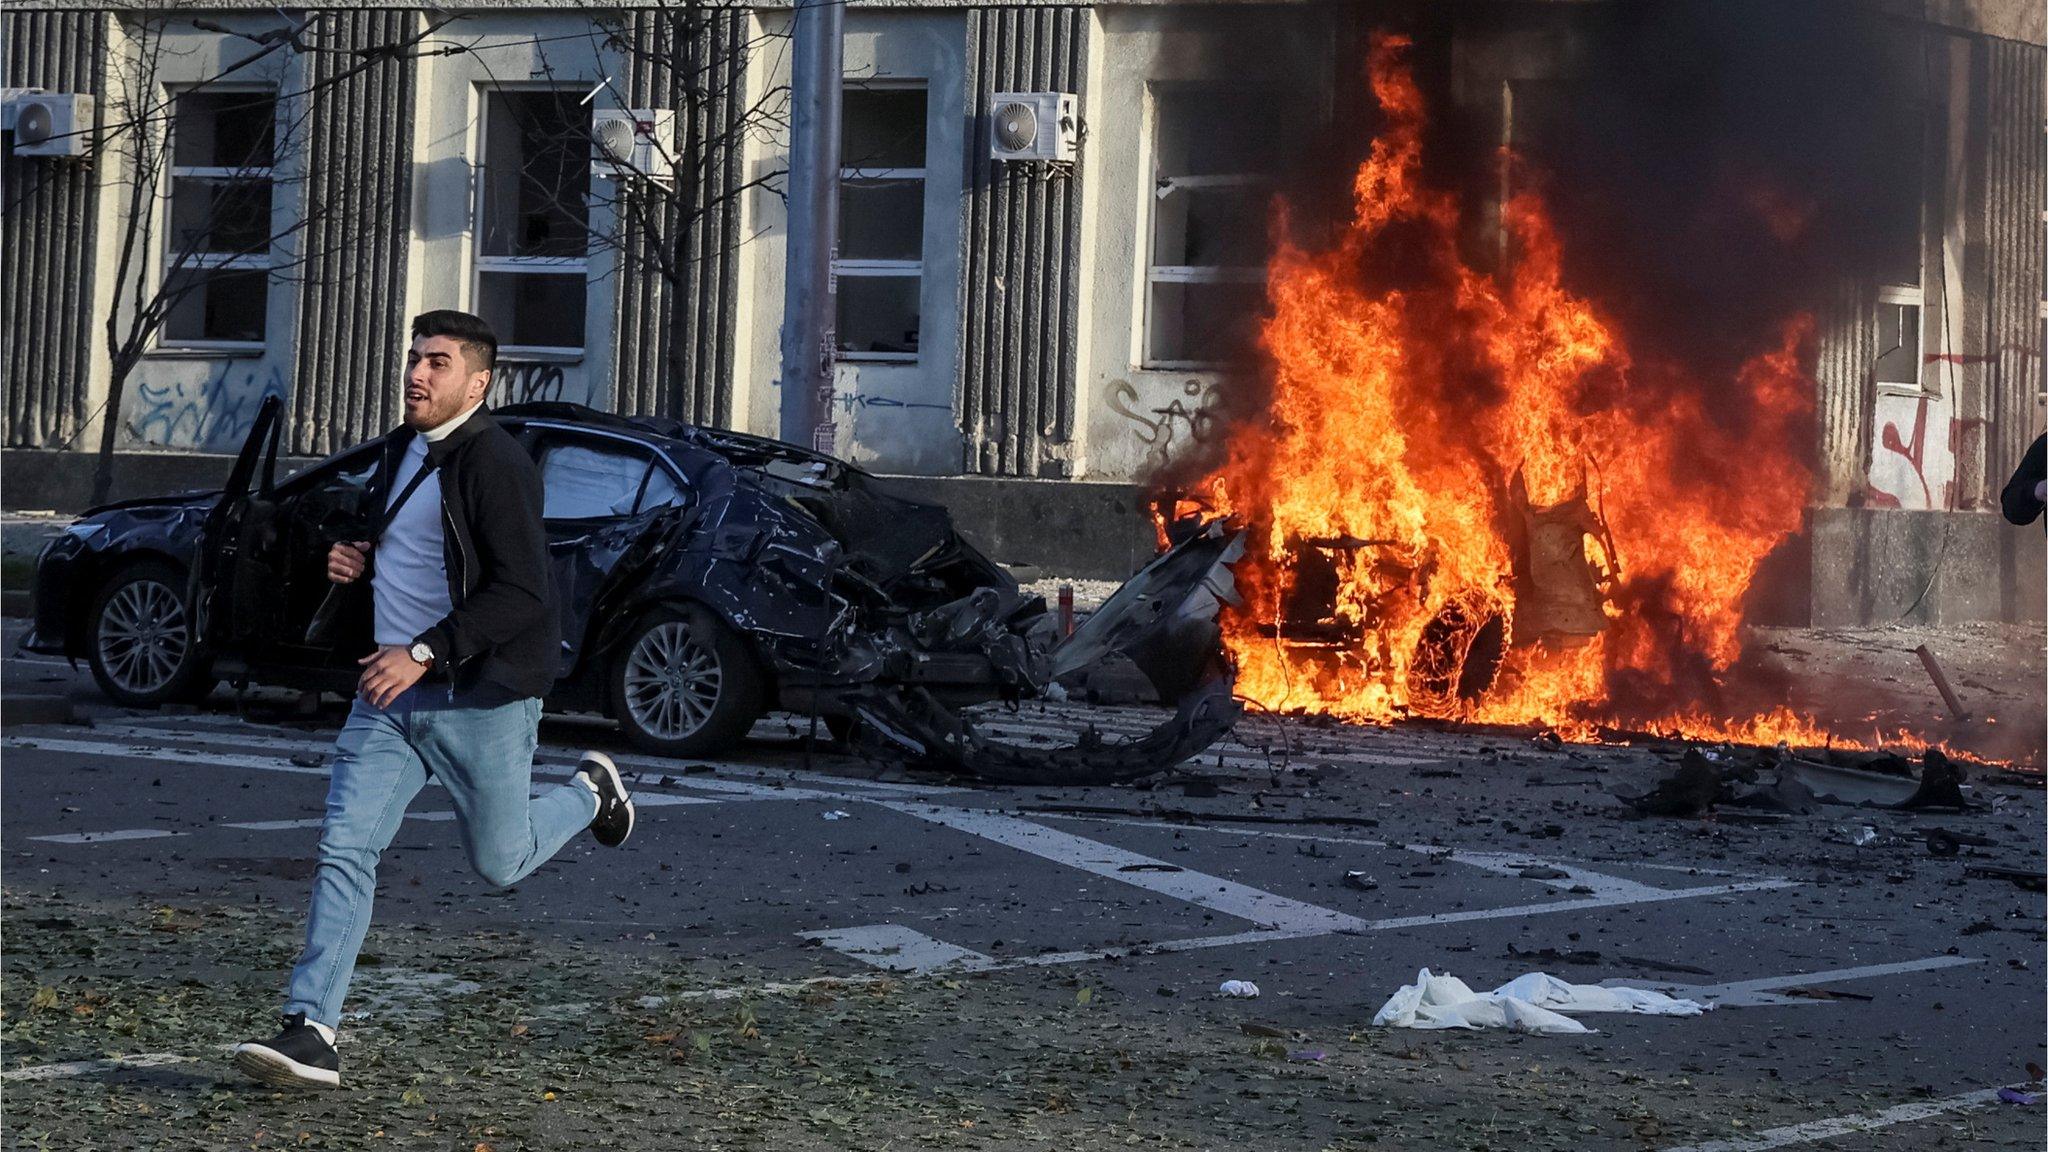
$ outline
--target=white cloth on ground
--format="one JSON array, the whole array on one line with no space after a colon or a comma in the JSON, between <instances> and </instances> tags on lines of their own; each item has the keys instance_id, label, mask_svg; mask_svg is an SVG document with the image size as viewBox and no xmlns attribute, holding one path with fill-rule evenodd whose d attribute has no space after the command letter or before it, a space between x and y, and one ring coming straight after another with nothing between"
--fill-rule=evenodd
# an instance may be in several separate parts
<instances>
[{"instance_id":1,"label":"white cloth on ground","mask_svg":"<svg viewBox=\"0 0 2048 1152\"><path fill-rule=\"evenodd\" d=\"M1478 993L1454 976L1434 974L1427 967L1419 972L1415 982L1398 990L1374 1017L1373 1025L1430 1029L1500 1027L1541 1034L1583 1034L1593 1031L1562 1013L1613 1012L1665 1015L1697 1015L1708 1009L1699 1003L1645 990L1571 984L1544 973L1528 973L1488 993Z\"/></svg>"}]
</instances>

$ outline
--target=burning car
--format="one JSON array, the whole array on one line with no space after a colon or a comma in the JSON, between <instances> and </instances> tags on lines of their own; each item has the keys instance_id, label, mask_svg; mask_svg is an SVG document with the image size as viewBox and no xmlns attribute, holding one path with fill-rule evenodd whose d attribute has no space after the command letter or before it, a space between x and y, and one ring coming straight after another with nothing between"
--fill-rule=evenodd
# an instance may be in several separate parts
<instances>
[{"instance_id":1,"label":"burning car","mask_svg":"<svg viewBox=\"0 0 2048 1152\"><path fill-rule=\"evenodd\" d=\"M1227 731L1237 715L1215 623L1236 539L1218 529L1196 534L1150 564L1068 637L1044 604L959 535L944 507L907 498L856 466L788 444L654 417L620 417L569 404L528 404L497 410L496 416L533 454L543 476L545 522L564 640L551 708L609 715L633 742L656 753L701 757L729 748L772 708L814 713L831 728L928 766L994 779L1041 782L1134 779L1191 757ZM354 447L281 480L275 478L281 402L264 404L222 490L124 501L89 512L46 547L37 564L28 650L85 659L101 690L121 705L144 707L204 696L219 680L351 693L360 650L326 636L368 637L368 596L343 597L332 627L314 624L331 592L324 559L333 541L360 538L370 518L379 442ZM1071 746L1018 748L985 738L960 709L992 701L1022 701L1118 655L1131 659L1178 709L1145 738L1111 743L1085 731Z\"/></svg>"}]
</instances>

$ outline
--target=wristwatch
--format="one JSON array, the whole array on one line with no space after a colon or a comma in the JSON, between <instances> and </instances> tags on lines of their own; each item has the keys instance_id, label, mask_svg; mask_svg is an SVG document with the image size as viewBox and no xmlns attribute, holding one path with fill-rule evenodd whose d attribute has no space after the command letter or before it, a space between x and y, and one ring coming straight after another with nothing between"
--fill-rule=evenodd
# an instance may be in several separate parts
<instances>
[{"instance_id":1,"label":"wristwatch","mask_svg":"<svg viewBox=\"0 0 2048 1152\"><path fill-rule=\"evenodd\" d=\"M435 654L429 645L424 642L414 642L408 650L408 654L411 659L430 671L435 662Z\"/></svg>"}]
</instances>

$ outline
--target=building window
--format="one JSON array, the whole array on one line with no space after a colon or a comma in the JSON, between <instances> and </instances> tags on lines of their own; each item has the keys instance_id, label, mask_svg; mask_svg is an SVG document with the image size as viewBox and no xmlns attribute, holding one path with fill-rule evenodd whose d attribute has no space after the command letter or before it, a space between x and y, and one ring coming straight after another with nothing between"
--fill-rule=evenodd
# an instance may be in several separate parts
<instances>
[{"instance_id":1,"label":"building window","mask_svg":"<svg viewBox=\"0 0 2048 1152\"><path fill-rule=\"evenodd\" d=\"M926 165L927 93L923 87L899 86L851 86L843 93L838 253L833 265L837 286L836 334L841 360L915 362L919 349Z\"/></svg>"},{"instance_id":2,"label":"building window","mask_svg":"<svg viewBox=\"0 0 2048 1152\"><path fill-rule=\"evenodd\" d=\"M1876 321L1876 357L1874 367L1874 382L1882 389L1922 392L1921 317L1923 313L1923 291L1916 286L1885 286L1879 288Z\"/></svg>"},{"instance_id":3,"label":"building window","mask_svg":"<svg viewBox=\"0 0 2048 1152\"><path fill-rule=\"evenodd\" d=\"M484 93L476 239L474 310L491 324L504 351L533 355L580 355L584 347L588 260L588 203L591 126L589 110L576 90L492 90Z\"/></svg>"},{"instance_id":4,"label":"building window","mask_svg":"<svg viewBox=\"0 0 2048 1152\"><path fill-rule=\"evenodd\" d=\"M1180 369L1212 366L1247 346L1265 306L1267 211L1275 174L1289 161L1284 101L1245 89L1161 84L1151 89L1153 176L1150 203L1151 231L1140 363L1146 367Z\"/></svg>"},{"instance_id":5,"label":"building window","mask_svg":"<svg viewBox=\"0 0 2048 1152\"><path fill-rule=\"evenodd\" d=\"M268 91L224 91L211 88L176 94L172 112L162 300L166 307L161 343L178 347L225 348L261 347L265 340L269 272L271 268L273 173L276 124L276 94Z\"/></svg>"}]
</instances>

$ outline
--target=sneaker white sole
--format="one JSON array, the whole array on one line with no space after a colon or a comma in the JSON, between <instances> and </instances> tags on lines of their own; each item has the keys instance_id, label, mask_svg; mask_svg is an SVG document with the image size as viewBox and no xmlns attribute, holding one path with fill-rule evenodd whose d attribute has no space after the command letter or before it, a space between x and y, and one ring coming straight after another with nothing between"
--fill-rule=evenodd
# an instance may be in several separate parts
<instances>
[{"instance_id":1,"label":"sneaker white sole","mask_svg":"<svg viewBox=\"0 0 2048 1152\"><path fill-rule=\"evenodd\" d=\"M275 1050L259 1044L247 1043L236 1046L233 1053L233 1063L238 1070L263 1083L276 1087L301 1089L339 1086L339 1075L337 1071L308 1066L294 1060Z\"/></svg>"},{"instance_id":2,"label":"sneaker white sole","mask_svg":"<svg viewBox=\"0 0 2048 1152\"><path fill-rule=\"evenodd\" d=\"M608 755L601 752L587 752L582 755L579 768L583 765L594 766L605 774L612 789L625 798L624 805L627 818L626 833L614 847L622 846L629 840L637 821L636 812L629 793L615 764Z\"/></svg>"}]
</instances>

